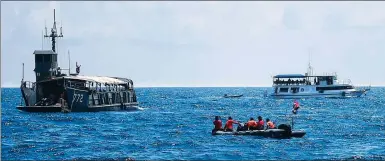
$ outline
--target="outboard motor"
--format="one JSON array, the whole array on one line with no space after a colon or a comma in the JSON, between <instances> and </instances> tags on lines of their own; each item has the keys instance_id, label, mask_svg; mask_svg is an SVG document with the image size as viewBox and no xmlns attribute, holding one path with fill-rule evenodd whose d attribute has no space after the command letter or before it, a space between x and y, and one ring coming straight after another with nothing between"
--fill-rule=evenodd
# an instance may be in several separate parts
<instances>
[{"instance_id":1,"label":"outboard motor","mask_svg":"<svg viewBox=\"0 0 385 161\"><path fill-rule=\"evenodd\" d=\"M292 133L292 130L290 125L286 124L280 124L278 127L278 129L283 129L284 130L284 134L283 132L282 137L286 138L290 138Z\"/></svg>"}]
</instances>

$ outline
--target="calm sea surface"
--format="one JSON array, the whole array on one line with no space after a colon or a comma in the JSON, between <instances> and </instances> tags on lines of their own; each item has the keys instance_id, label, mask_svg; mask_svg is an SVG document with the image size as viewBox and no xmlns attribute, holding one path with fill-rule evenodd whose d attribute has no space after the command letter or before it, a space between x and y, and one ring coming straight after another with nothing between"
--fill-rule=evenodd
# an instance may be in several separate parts
<instances>
[{"instance_id":1,"label":"calm sea surface","mask_svg":"<svg viewBox=\"0 0 385 161\"><path fill-rule=\"evenodd\" d=\"M70 159L117 159L132 158L138 160L170 159L207 160L220 160L293 159L307 160L312 159L368 159L385 160L385 88L373 88L365 97L345 99L303 99L299 101L302 106L295 118L294 129L304 129L307 133L304 138L284 139L274 139L255 136L212 136L211 131L213 127L212 122L215 115L220 115L224 119L231 115L235 120L246 121L250 116L255 118L259 115L265 118L269 118L277 124L290 122L285 115L290 113L292 100L276 100L263 97L263 93L267 89L271 92L270 88L137 88L137 94L142 110L131 112L61 113L29 113L16 110L16 106L20 104L20 90L16 88L2 88L1 93L1 160L47 160ZM232 99L221 98L225 94L244 94L244 97Z\"/></svg>"}]
</instances>

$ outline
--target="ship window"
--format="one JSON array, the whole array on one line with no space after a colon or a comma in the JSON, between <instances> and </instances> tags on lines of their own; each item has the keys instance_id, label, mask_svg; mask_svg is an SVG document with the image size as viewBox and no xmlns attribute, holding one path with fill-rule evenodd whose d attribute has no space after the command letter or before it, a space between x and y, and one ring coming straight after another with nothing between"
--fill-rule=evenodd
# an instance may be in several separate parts
<instances>
[{"instance_id":1,"label":"ship window","mask_svg":"<svg viewBox=\"0 0 385 161\"><path fill-rule=\"evenodd\" d=\"M295 88L291 88L292 93L298 93L299 92L299 88L297 87L293 87Z\"/></svg>"},{"instance_id":2,"label":"ship window","mask_svg":"<svg viewBox=\"0 0 385 161\"><path fill-rule=\"evenodd\" d=\"M333 87L317 87L316 89L317 91L322 90L340 90L349 89L353 89L353 87L351 86L337 86Z\"/></svg>"},{"instance_id":3,"label":"ship window","mask_svg":"<svg viewBox=\"0 0 385 161\"><path fill-rule=\"evenodd\" d=\"M43 62L43 58L42 55L35 55L35 59L37 63Z\"/></svg>"},{"instance_id":4,"label":"ship window","mask_svg":"<svg viewBox=\"0 0 385 161\"><path fill-rule=\"evenodd\" d=\"M44 55L44 62L50 62L51 60L51 55Z\"/></svg>"},{"instance_id":5,"label":"ship window","mask_svg":"<svg viewBox=\"0 0 385 161\"><path fill-rule=\"evenodd\" d=\"M280 92L282 93L283 92L287 93L288 92L288 88L280 88Z\"/></svg>"}]
</instances>

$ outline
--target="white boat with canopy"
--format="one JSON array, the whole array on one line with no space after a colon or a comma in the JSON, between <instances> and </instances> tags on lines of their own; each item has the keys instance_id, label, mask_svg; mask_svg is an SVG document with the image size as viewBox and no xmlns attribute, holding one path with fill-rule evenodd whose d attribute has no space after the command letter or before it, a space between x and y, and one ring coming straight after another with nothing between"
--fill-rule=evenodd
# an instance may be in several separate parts
<instances>
[{"instance_id":1,"label":"white boat with canopy","mask_svg":"<svg viewBox=\"0 0 385 161\"><path fill-rule=\"evenodd\" d=\"M357 88L352 84L350 80L346 81L338 81L336 73L332 74L318 75L312 75L312 68L309 63L308 71L305 75L299 74L291 74L277 75L273 77L273 84L274 92L270 96L277 98L295 98L318 97L359 97L366 93L371 87L361 89Z\"/></svg>"}]
</instances>

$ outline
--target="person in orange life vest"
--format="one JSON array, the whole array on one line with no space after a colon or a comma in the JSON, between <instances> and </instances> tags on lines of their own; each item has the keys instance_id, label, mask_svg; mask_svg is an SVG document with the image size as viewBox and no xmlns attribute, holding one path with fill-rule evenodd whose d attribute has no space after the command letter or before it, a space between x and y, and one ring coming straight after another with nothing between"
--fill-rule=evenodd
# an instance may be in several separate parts
<instances>
[{"instance_id":1,"label":"person in orange life vest","mask_svg":"<svg viewBox=\"0 0 385 161\"><path fill-rule=\"evenodd\" d=\"M264 122L261 116L258 116L257 129L258 130L263 130L264 128Z\"/></svg>"},{"instance_id":2,"label":"person in orange life vest","mask_svg":"<svg viewBox=\"0 0 385 161\"><path fill-rule=\"evenodd\" d=\"M232 117L228 117L228 119L225 125L224 131L233 131L233 123L238 124L240 124L238 122L233 120Z\"/></svg>"},{"instance_id":3,"label":"person in orange life vest","mask_svg":"<svg viewBox=\"0 0 385 161\"><path fill-rule=\"evenodd\" d=\"M271 121L270 120L268 117L266 120L266 129L274 129L275 127L274 123Z\"/></svg>"},{"instance_id":4,"label":"person in orange life vest","mask_svg":"<svg viewBox=\"0 0 385 161\"><path fill-rule=\"evenodd\" d=\"M219 130L223 130L222 127L222 122L219 117L220 116L215 116L215 121L213 122L214 126L214 130L219 131Z\"/></svg>"},{"instance_id":5,"label":"person in orange life vest","mask_svg":"<svg viewBox=\"0 0 385 161\"><path fill-rule=\"evenodd\" d=\"M255 120L253 120L255 119L251 117L249 121L247 123L248 130L256 130L257 128L257 124Z\"/></svg>"}]
</instances>

